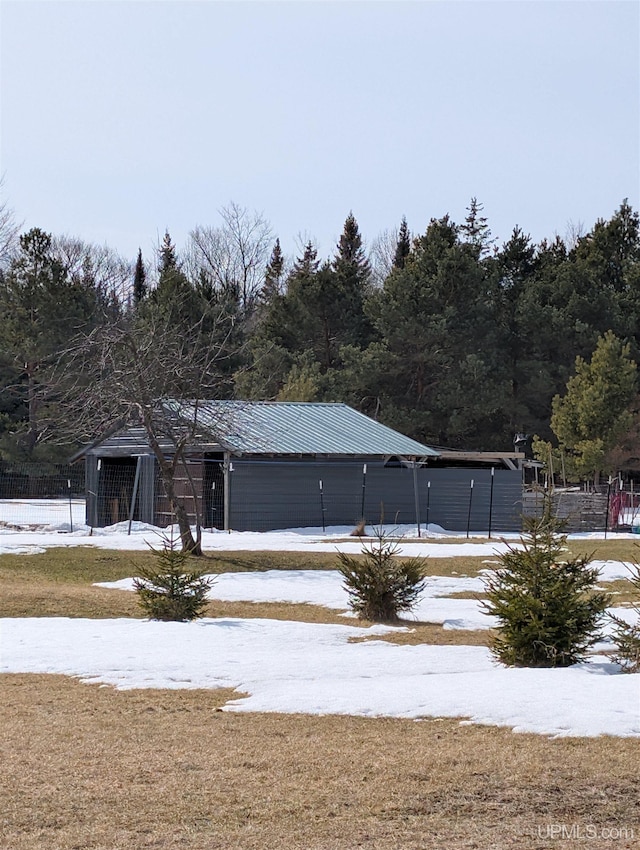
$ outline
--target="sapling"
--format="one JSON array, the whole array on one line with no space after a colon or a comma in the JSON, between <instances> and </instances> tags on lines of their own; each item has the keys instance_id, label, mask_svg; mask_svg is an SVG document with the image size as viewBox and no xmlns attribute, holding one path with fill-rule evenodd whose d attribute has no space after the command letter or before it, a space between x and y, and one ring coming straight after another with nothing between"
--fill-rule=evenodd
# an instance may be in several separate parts
<instances>
[{"instance_id":1,"label":"sapling","mask_svg":"<svg viewBox=\"0 0 640 850\"><path fill-rule=\"evenodd\" d=\"M640 600L631 609L635 615L635 622L629 623L616 615L609 614L614 623L613 639L616 649L612 656L613 660L620 665L622 672L635 673L640 672ZM630 581L640 593L640 567L637 563L631 569Z\"/></svg>"},{"instance_id":2,"label":"sapling","mask_svg":"<svg viewBox=\"0 0 640 850\"><path fill-rule=\"evenodd\" d=\"M491 645L492 653L502 662L510 666L535 667L565 667L584 660L590 647L600 638L600 625L610 598L608 594L595 590L600 570L590 566L591 556L567 557L566 540L561 523L551 515L547 504L540 518L526 518L522 547L511 546L498 559L500 567L485 579L486 600L482 603L484 610L498 619Z\"/></svg>"},{"instance_id":3,"label":"sapling","mask_svg":"<svg viewBox=\"0 0 640 850\"><path fill-rule=\"evenodd\" d=\"M401 612L407 612L413 608L423 590L426 572L424 558L401 559L397 557L400 550L399 544L386 536L382 530L377 530L374 540L363 545L361 559L338 552L338 568L344 579L344 585L348 594L350 607L361 618L373 621L396 622Z\"/></svg>"},{"instance_id":4,"label":"sapling","mask_svg":"<svg viewBox=\"0 0 640 850\"><path fill-rule=\"evenodd\" d=\"M150 547L156 558L156 565L139 569L140 576L133 580L139 604L151 619L166 621L190 621L203 616L208 593L215 579L200 568L190 568L189 563L192 559L188 552L178 546L178 542L173 535L163 537L162 548Z\"/></svg>"}]
</instances>

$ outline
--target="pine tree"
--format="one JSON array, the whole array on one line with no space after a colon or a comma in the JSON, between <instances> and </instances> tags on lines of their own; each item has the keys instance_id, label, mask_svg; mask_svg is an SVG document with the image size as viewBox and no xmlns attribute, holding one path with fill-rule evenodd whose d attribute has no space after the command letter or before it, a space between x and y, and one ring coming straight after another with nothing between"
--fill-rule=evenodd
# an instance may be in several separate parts
<instances>
[{"instance_id":1,"label":"pine tree","mask_svg":"<svg viewBox=\"0 0 640 850\"><path fill-rule=\"evenodd\" d=\"M48 385L52 366L63 354L75 334L88 329L95 323L99 297L92 280L70 279L66 269L53 250L52 237L38 228L33 228L19 238L20 250L12 260L7 271L0 279L0 347L14 404L19 398L25 419L15 436L6 435L0 448L0 453L11 458L31 461L49 458L65 450L53 446L51 440L54 424L52 417L54 401Z\"/></svg>"},{"instance_id":2,"label":"pine tree","mask_svg":"<svg viewBox=\"0 0 640 850\"><path fill-rule=\"evenodd\" d=\"M140 605L150 618L163 621L190 621L203 616L207 603L207 595L215 580L202 569L189 569L190 555L183 549L179 549L173 536L165 536L161 550L150 547L156 558L156 565L139 569L140 577L133 580Z\"/></svg>"},{"instance_id":3,"label":"pine tree","mask_svg":"<svg viewBox=\"0 0 640 850\"><path fill-rule=\"evenodd\" d=\"M566 395L554 397L551 426L560 443L567 451L574 470L580 476L593 476L597 478L602 471L607 471L607 455L630 428L633 418L631 407L637 396L637 365L630 357L630 346L624 343L611 332L607 332L599 341L589 363L580 357L576 358L575 375L568 381Z\"/></svg>"},{"instance_id":4,"label":"pine tree","mask_svg":"<svg viewBox=\"0 0 640 850\"><path fill-rule=\"evenodd\" d=\"M367 311L380 337L380 343L374 343L371 361L379 369L377 389L370 384L360 395L383 398L382 418L385 423L428 443L469 447L470 439L475 440L474 448L483 448L483 441L491 439L494 446L496 429L499 425L500 391L496 381L495 321L488 296L488 271L459 240L457 227L446 217L431 221L426 233L413 241L411 261L388 277L382 290L367 300Z\"/></svg>"},{"instance_id":5,"label":"pine tree","mask_svg":"<svg viewBox=\"0 0 640 850\"><path fill-rule=\"evenodd\" d=\"M159 272L160 276L178 267L178 263L175 246L172 241L168 230L166 230L159 251Z\"/></svg>"},{"instance_id":6,"label":"pine tree","mask_svg":"<svg viewBox=\"0 0 640 850\"><path fill-rule=\"evenodd\" d=\"M371 326L364 310L365 301L369 291L370 265L365 253L358 225L354 216L351 212L345 221L344 226L331 267L335 277L335 302L333 309L332 331L336 341L336 347L347 344L365 345L371 338Z\"/></svg>"},{"instance_id":7,"label":"pine tree","mask_svg":"<svg viewBox=\"0 0 640 850\"><path fill-rule=\"evenodd\" d=\"M487 222L487 218L482 215L483 209L483 205L473 197L467 210L468 213L465 219L465 223L460 226L460 232L463 236L463 240L473 246L476 251L479 258L489 253L491 247L495 241L491 236L491 232Z\"/></svg>"},{"instance_id":8,"label":"pine tree","mask_svg":"<svg viewBox=\"0 0 640 850\"><path fill-rule=\"evenodd\" d=\"M411 250L411 239L406 218L403 216L398 233L398 237L393 264L394 268L403 269Z\"/></svg>"},{"instance_id":9,"label":"pine tree","mask_svg":"<svg viewBox=\"0 0 640 850\"><path fill-rule=\"evenodd\" d=\"M595 590L599 575L598 567L589 567L590 557L567 558L566 536L562 534L559 522L551 514L548 501L541 518L525 518L525 530L522 548L510 547L507 552L499 556L500 567L485 580L486 601L482 603L484 610L498 620L491 648L494 655L506 665L525 667L565 667L584 660L588 650L600 637L599 627L610 598L607 594Z\"/></svg>"},{"instance_id":10,"label":"pine tree","mask_svg":"<svg viewBox=\"0 0 640 850\"><path fill-rule=\"evenodd\" d=\"M148 319L151 323L161 317L164 322L173 322L187 329L196 325L203 313L202 300L204 293L189 280L178 259L175 247L167 230L159 250L158 283L156 288L142 304L144 308L141 312L143 317Z\"/></svg>"},{"instance_id":11,"label":"pine tree","mask_svg":"<svg viewBox=\"0 0 640 850\"><path fill-rule=\"evenodd\" d=\"M424 558L401 559L397 557L401 547L379 530L374 541L362 547L363 558L358 559L343 553L338 553L338 569L344 579L344 585L348 594L350 607L361 618L373 621L396 622L400 613L408 611L415 605L424 589L426 572Z\"/></svg>"},{"instance_id":12,"label":"pine tree","mask_svg":"<svg viewBox=\"0 0 640 850\"><path fill-rule=\"evenodd\" d=\"M261 299L263 303L269 303L282 292L282 281L284 270L284 257L282 253L279 238L276 238L273 250L265 272L265 279L261 294Z\"/></svg>"},{"instance_id":13,"label":"pine tree","mask_svg":"<svg viewBox=\"0 0 640 850\"><path fill-rule=\"evenodd\" d=\"M640 601L633 605L632 610L635 615L635 623L629 623L617 615L609 614L614 624L613 641L616 648L612 656L613 660L621 666L622 672L635 673L640 673ZM631 582L636 591L640 594L640 565L634 564L631 570Z\"/></svg>"},{"instance_id":14,"label":"pine tree","mask_svg":"<svg viewBox=\"0 0 640 850\"><path fill-rule=\"evenodd\" d=\"M139 249L135 268L133 288L133 296L134 306L136 306L145 298L147 293L146 278L146 271L143 260L141 249Z\"/></svg>"}]
</instances>

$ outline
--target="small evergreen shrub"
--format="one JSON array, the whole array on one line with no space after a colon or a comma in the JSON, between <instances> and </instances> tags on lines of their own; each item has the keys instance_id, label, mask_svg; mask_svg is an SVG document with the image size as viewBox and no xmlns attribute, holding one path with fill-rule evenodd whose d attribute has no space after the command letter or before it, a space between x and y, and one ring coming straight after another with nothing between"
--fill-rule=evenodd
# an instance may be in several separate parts
<instances>
[{"instance_id":1,"label":"small evergreen shrub","mask_svg":"<svg viewBox=\"0 0 640 850\"><path fill-rule=\"evenodd\" d=\"M622 672L635 673L640 672L640 603L634 605L632 609L637 616L635 624L630 624L613 614L609 615L615 624L613 636L613 640L616 646L616 650L612 655L613 660L621 666ZM640 566L636 563L631 570L631 581L635 588L640 592Z\"/></svg>"},{"instance_id":2,"label":"small evergreen shrub","mask_svg":"<svg viewBox=\"0 0 640 850\"><path fill-rule=\"evenodd\" d=\"M338 568L344 579L344 586L348 593L350 607L360 618L381 622L397 622L399 613L409 611L415 604L424 589L424 580L426 573L424 558L400 559L396 556L400 550L398 544L388 539L382 531L378 531L374 540L364 545L362 550L363 558L359 559L338 552L339 563Z\"/></svg>"},{"instance_id":3,"label":"small evergreen shrub","mask_svg":"<svg viewBox=\"0 0 640 850\"><path fill-rule=\"evenodd\" d=\"M511 548L499 558L500 567L485 579L486 600L483 604L484 610L499 619L491 646L493 654L506 665L527 667L566 667L585 659L588 650L600 637L600 624L609 601L608 594L594 590L600 571L589 566L591 557L566 558L566 536L561 533L562 526L551 514L550 508L547 504L541 518L525 518L524 549Z\"/></svg>"},{"instance_id":4,"label":"small evergreen shrub","mask_svg":"<svg viewBox=\"0 0 640 850\"><path fill-rule=\"evenodd\" d=\"M139 578L134 579L134 584L140 606L151 619L166 621L190 621L203 616L207 601L207 595L215 579L206 575L204 569L189 569L190 554L179 548L173 537L164 537L162 549L151 548L156 556L156 566L141 568Z\"/></svg>"}]
</instances>

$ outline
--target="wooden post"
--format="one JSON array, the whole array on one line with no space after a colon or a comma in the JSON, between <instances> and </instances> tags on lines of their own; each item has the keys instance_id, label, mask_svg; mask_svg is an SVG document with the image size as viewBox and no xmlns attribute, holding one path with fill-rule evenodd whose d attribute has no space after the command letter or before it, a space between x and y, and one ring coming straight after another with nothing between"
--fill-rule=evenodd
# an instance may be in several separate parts
<instances>
[{"instance_id":1,"label":"wooden post","mask_svg":"<svg viewBox=\"0 0 640 850\"><path fill-rule=\"evenodd\" d=\"M140 477L142 458L143 457L139 456L137 458L136 469L133 488L129 511L129 516L128 535L130 536L131 533L133 516L135 509Z\"/></svg>"}]
</instances>

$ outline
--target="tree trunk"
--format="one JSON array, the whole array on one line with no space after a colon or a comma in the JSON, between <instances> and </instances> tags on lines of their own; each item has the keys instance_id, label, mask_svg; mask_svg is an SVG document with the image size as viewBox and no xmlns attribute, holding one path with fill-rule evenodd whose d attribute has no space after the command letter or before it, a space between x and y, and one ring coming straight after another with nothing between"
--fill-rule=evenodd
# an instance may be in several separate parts
<instances>
[{"instance_id":1,"label":"tree trunk","mask_svg":"<svg viewBox=\"0 0 640 850\"><path fill-rule=\"evenodd\" d=\"M179 527L182 549L194 556L202 556L201 537L199 533L197 542L193 537L190 526L187 512L183 504L176 494L174 483L174 474L176 462L182 453L182 449L176 448L176 456L173 463L168 462L157 438L148 412L148 408L144 408L143 419L148 440L156 458L167 497L169 501ZM186 462L183 456L182 459L186 467Z\"/></svg>"},{"instance_id":2,"label":"tree trunk","mask_svg":"<svg viewBox=\"0 0 640 850\"><path fill-rule=\"evenodd\" d=\"M25 443L29 453L33 452L38 440L39 433L38 426L38 403L36 377L37 365L30 362L26 364L26 370L28 385L28 430Z\"/></svg>"},{"instance_id":3,"label":"tree trunk","mask_svg":"<svg viewBox=\"0 0 640 850\"><path fill-rule=\"evenodd\" d=\"M176 497L172 471L165 463L160 466L160 471L167 496L179 527L182 550L194 556L203 556L200 540L195 540L192 534L187 512L181 501Z\"/></svg>"}]
</instances>

